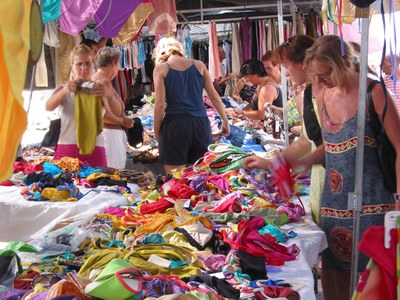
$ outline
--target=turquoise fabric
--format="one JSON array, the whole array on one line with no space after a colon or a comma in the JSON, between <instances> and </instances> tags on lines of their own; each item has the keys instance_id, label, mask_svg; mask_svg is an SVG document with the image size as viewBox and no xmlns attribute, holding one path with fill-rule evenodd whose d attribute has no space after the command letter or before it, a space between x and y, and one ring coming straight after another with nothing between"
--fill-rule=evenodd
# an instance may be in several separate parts
<instances>
[{"instance_id":1,"label":"turquoise fabric","mask_svg":"<svg viewBox=\"0 0 400 300\"><path fill-rule=\"evenodd\" d=\"M43 0L42 3L42 20L44 23L53 21L59 18L60 18L60 14L61 0Z\"/></svg>"}]
</instances>

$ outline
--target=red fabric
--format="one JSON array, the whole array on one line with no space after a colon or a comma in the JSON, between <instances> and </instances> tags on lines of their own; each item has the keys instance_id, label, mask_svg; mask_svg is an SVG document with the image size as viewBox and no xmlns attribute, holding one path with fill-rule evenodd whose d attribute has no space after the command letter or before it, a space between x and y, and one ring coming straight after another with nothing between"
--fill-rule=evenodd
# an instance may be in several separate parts
<instances>
[{"instance_id":1,"label":"red fabric","mask_svg":"<svg viewBox=\"0 0 400 300\"><path fill-rule=\"evenodd\" d=\"M171 202L166 199L166 197L163 197L161 198L155 202L145 204L141 205L140 209L140 213L143 215L148 214L155 214L156 212L163 213L169 208L173 207L174 205L175 204Z\"/></svg>"},{"instance_id":2,"label":"red fabric","mask_svg":"<svg viewBox=\"0 0 400 300\"><path fill-rule=\"evenodd\" d=\"M174 199L191 199L192 196L197 196L198 194L194 189L184 184L178 182L178 183L173 184L167 193L168 196Z\"/></svg>"},{"instance_id":3,"label":"red fabric","mask_svg":"<svg viewBox=\"0 0 400 300\"><path fill-rule=\"evenodd\" d=\"M30 290L32 287L32 279L36 276L40 274L39 272L32 270L31 270L27 272L27 274L22 278L18 278L14 279L14 287L15 289L26 290Z\"/></svg>"},{"instance_id":4,"label":"red fabric","mask_svg":"<svg viewBox=\"0 0 400 300\"><path fill-rule=\"evenodd\" d=\"M279 191L283 199L291 199L292 193L294 186L294 182L291 176L291 167L289 163L284 160L281 156L277 156L277 158L272 161L270 171L271 169L272 176L274 181L274 185Z\"/></svg>"},{"instance_id":5,"label":"red fabric","mask_svg":"<svg viewBox=\"0 0 400 300\"><path fill-rule=\"evenodd\" d=\"M257 291L254 292L255 295L257 300L260 300L274 298L280 298L280 299L284 298L294 300L301 300L300 296L298 292L288 287L267 286L269 287L263 287ZM266 298L266 296L268 297L270 298Z\"/></svg>"},{"instance_id":6,"label":"red fabric","mask_svg":"<svg viewBox=\"0 0 400 300\"><path fill-rule=\"evenodd\" d=\"M5 180L5 181L0 182L0 186L14 186L14 183L13 182L9 180Z\"/></svg>"},{"instance_id":7,"label":"red fabric","mask_svg":"<svg viewBox=\"0 0 400 300\"><path fill-rule=\"evenodd\" d=\"M230 198L232 199L227 199L225 200L213 210L213 212L218 213L232 212L239 213L241 212L241 203L239 199L235 198Z\"/></svg>"},{"instance_id":8,"label":"red fabric","mask_svg":"<svg viewBox=\"0 0 400 300\"><path fill-rule=\"evenodd\" d=\"M132 210L131 209L123 208L114 207L110 206L105 211L106 214L109 214L117 216L119 218L121 218L125 216L126 215L132 215L134 214Z\"/></svg>"},{"instance_id":9,"label":"red fabric","mask_svg":"<svg viewBox=\"0 0 400 300\"><path fill-rule=\"evenodd\" d=\"M297 246L288 248L277 243L275 238L267 234L261 235L256 229L252 227L251 223L245 220L241 220L238 225L238 231L239 233L234 240L230 240L227 236L226 232L223 231L224 241L230 244L231 247L235 249L247 252L256 256L262 256L265 258L265 262L271 265L283 265L285 261L296 260L296 252L298 252Z\"/></svg>"},{"instance_id":10,"label":"red fabric","mask_svg":"<svg viewBox=\"0 0 400 300\"><path fill-rule=\"evenodd\" d=\"M377 289L382 289L382 294L390 293L390 298L381 298L384 299L397 299L396 292L396 285L397 281L396 274L396 243L397 239L396 234L396 229L393 229L390 233L391 235L390 248L386 249L384 246L384 226L370 226L364 233L361 241L358 246L360 251L372 258L380 269L381 273L381 281L385 282L375 287Z\"/></svg>"},{"instance_id":11,"label":"red fabric","mask_svg":"<svg viewBox=\"0 0 400 300\"><path fill-rule=\"evenodd\" d=\"M14 173L21 172L22 172L25 174L29 174L35 172L39 172L43 171L43 166L40 164L28 164L21 161L17 162L14 162L13 169L14 169Z\"/></svg>"}]
</instances>

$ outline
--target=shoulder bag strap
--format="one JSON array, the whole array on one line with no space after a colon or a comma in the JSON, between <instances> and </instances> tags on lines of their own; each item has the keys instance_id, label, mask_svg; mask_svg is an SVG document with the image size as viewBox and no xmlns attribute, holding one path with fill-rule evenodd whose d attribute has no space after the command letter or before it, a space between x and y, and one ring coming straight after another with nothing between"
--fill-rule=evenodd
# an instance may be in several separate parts
<instances>
[{"instance_id":1,"label":"shoulder bag strap","mask_svg":"<svg viewBox=\"0 0 400 300\"><path fill-rule=\"evenodd\" d=\"M375 133L379 133L379 131L385 132L383 125L384 120L387 108L387 99L385 99L385 104L384 109L382 115L382 122L380 122L374 106L372 94L372 89L373 89L375 85L381 83L377 80L374 80L369 83L367 90L366 101L371 125L375 131Z\"/></svg>"},{"instance_id":2,"label":"shoulder bag strap","mask_svg":"<svg viewBox=\"0 0 400 300\"><path fill-rule=\"evenodd\" d=\"M317 147L322 144L322 134L320 125L313 105L312 98L312 88L311 84L305 88L303 96L303 113L304 125L309 139L313 141Z\"/></svg>"}]
</instances>

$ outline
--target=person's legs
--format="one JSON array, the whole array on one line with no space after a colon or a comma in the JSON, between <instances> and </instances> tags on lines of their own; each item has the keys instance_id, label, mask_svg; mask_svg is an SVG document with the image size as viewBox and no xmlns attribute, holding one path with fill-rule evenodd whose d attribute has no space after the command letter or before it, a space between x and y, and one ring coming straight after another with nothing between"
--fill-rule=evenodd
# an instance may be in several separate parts
<instances>
[{"instance_id":1,"label":"person's legs","mask_svg":"<svg viewBox=\"0 0 400 300\"><path fill-rule=\"evenodd\" d=\"M350 299L350 285L351 273L348 271L343 271L331 269L326 269L322 268L321 279L322 287L324 296L324 300L345 300Z\"/></svg>"}]
</instances>

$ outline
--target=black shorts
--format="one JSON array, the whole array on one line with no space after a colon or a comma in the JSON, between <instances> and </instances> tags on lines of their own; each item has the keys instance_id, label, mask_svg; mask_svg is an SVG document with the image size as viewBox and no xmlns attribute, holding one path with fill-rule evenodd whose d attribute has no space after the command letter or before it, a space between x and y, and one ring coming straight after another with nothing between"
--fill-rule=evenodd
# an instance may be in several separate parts
<instances>
[{"instance_id":1,"label":"black shorts","mask_svg":"<svg viewBox=\"0 0 400 300\"><path fill-rule=\"evenodd\" d=\"M213 142L212 140L211 129L208 117L196 117L188 115L166 115L163 120L160 128L159 145L159 161L161 164L175 166L187 164L192 164L202 157L207 150L207 147Z\"/></svg>"}]
</instances>

